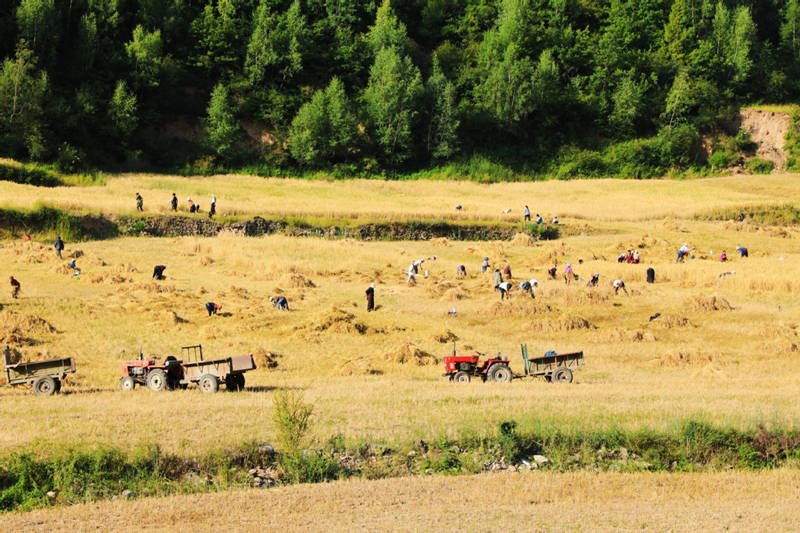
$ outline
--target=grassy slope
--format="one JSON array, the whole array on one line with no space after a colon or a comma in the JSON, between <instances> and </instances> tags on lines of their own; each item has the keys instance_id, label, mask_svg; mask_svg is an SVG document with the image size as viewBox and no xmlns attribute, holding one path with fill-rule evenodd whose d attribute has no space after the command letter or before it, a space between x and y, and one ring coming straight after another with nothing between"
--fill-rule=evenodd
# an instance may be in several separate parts
<instances>
[{"instance_id":1,"label":"grassy slope","mask_svg":"<svg viewBox=\"0 0 800 533\"><path fill-rule=\"evenodd\" d=\"M799 516L796 503L800 495L800 483L793 469L759 473L673 474L608 474L570 473L488 474L473 476L446 477L438 476L372 481L359 480L318 485L301 485L263 491L255 490L82 505L69 508L3 516L4 526L16 531L34 531L46 523L51 531L94 531L99 529L119 531L182 530L190 523L196 530L211 530L223 523L227 531L482 531L669 531L681 532L712 531L794 531Z\"/></svg>"}]
</instances>

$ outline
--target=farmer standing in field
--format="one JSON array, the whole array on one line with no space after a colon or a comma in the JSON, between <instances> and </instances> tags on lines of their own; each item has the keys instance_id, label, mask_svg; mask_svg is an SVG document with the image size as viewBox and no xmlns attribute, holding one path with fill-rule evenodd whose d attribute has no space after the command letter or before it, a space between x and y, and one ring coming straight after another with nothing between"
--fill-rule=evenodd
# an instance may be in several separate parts
<instances>
[{"instance_id":1,"label":"farmer standing in field","mask_svg":"<svg viewBox=\"0 0 800 533\"><path fill-rule=\"evenodd\" d=\"M211 218L216 214L216 198L214 194L212 194L211 199L210 209L208 217Z\"/></svg>"},{"instance_id":2,"label":"farmer standing in field","mask_svg":"<svg viewBox=\"0 0 800 533\"><path fill-rule=\"evenodd\" d=\"M136 195L136 205L137 211L143 212L143 198L139 192L137 192Z\"/></svg>"},{"instance_id":3,"label":"farmer standing in field","mask_svg":"<svg viewBox=\"0 0 800 533\"><path fill-rule=\"evenodd\" d=\"M484 257L484 259L481 265L481 273L485 273L489 266L489 257Z\"/></svg>"},{"instance_id":4,"label":"farmer standing in field","mask_svg":"<svg viewBox=\"0 0 800 533\"><path fill-rule=\"evenodd\" d=\"M530 221L531 219L531 214L528 205L525 205L524 210L524 221Z\"/></svg>"},{"instance_id":5,"label":"farmer standing in field","mask_svg":"<svg viewBox=\"0 0 800 533\"><path fill-rule=\"evenodd\" d=\"M64 249L64 243L59 234L54 244L54 247L57 253L59 259L63 259L62 256L62 252Z\"/></svg>"},{"instance_id":6,"label":"farmer standing in field","mask_svg":"<svg viewBox=\"0 0 800 533\"><path fill-rule=\"evenodd\" d=\"M369 312L373 311L375 306L374 299L374 283L372 283L366 290L367 311Z\"/></svg>"},{"instance_id":7,"label":"farmer standing in field","mask_svg":"<svg viewBox=\"0 0 800 533\"><path fill-rule=\"evenodd\" d=\"M12 276L10 276L11 293L12 299L17 299L20 291L21 289L21 285L19 281L17 280Z\"/></svg>"},{"instance_id":8,"label":"farmer standing in field","mask_svg":"<svg viewBox=\"0 0 800 533\"><path fill-rule=\"evenodd\" d=\"M173 211L177 211L178 205L178 201L177 197L175 193L172 193L172 198L170 202L172 212Z\"/></svg>"},{"instance_id":9,"label":"farmer standing in field","mask_svg":"<svg viewBox=\"0 0 800 533\"><path fill-rule=\"evenodd\" d=\"M495 291L496 293L500 285L503 281L503 278L499 268L496 268L493 274L493 284Z\"/></svg>"},{"instance_id":10,"label":"farmer standing in field","mask_svg":"<svg viewBox=\"0 0 800 533\"><path fill-rule=\"evenodd\" d=\"M506 263L503 270L503 274L505 275L506 279L511 279L512 277L510 265L507 261Z\"/></svg>"}]
</instances>

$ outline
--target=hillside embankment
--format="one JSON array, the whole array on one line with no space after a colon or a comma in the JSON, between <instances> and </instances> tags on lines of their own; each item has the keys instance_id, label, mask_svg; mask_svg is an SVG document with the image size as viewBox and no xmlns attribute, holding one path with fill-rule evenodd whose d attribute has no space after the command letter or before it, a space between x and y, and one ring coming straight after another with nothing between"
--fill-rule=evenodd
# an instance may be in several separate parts
<instances>
[{"instance_id":1,"label":"hillside embankment","mask_svg":"<svg viewBox=\"0 0 800 533\"><path fill-rule=\"evenodd\" d=\"M225 232L252 237L276 234L330 238L350 238L360 240L428 240L432 238L446 238L452 240L484 241L489 240L511 240L517 233L527 232L535 238L552 239L558 236L557 228L551 226L531 229L522 227L516 223L478 224L464 224L441 221L416 221L376 222L320 221L282 218L268 219L257 216L243 221L219 222L203 217L160 215L138 217L132 216L70 214L50 207L28 212L0 209L0 228L14 238L28 234L42 234L53 232L69 234L72 239L106 239L124 235L164 237L189 236L213 237Z\"/></svg>"}]
</instances>

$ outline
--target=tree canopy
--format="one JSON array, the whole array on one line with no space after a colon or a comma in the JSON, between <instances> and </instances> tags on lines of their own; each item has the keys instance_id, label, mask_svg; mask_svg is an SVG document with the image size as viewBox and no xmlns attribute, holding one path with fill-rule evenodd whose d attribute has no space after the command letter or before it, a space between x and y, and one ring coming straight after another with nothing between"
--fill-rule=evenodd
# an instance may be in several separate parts
<instances>
[{"instance_id":1,"label":"tree canopy","mask_svg":"<svg viewBox=\"0 0 800 533\"><path fill-rule=\"evenodd\" d=\"M757 102L784 103L800 98L800 2L787 0L383 0L9 0L0 9L0 155L54 162L65 148L89 165L144 163L174 167L209 155L221 164L253 163L323 168L343 164L356 168L415 169L478 153L554 158L603 143L624 143L637 138L672 139L669 128L683 127L680 139L696 138L726 122L733 107ZM269 131L270 143L248 140L246 132ZM188 125L193 134L176 135L174 124ZM685 165L686 153L665 163Z\"/></svg>"}]
</instances>

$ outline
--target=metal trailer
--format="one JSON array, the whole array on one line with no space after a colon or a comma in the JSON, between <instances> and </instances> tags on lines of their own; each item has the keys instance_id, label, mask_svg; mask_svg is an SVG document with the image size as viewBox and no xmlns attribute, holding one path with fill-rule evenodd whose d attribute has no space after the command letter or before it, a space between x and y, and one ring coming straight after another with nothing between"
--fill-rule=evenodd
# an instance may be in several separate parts
<instances>
[{"instance_id":1,"label":"metal trailer","mask_svg":"<svg viewBox=\"0 0 800 533\"><path fill-rule=\"evenodd\" d=\"M6 383L1 386L9 386L29 384L36 395L51 395L61 391L62 381L66 375L76 371L75 359L71 357L66 358L13 364L10 361L10 349L7 345L3 351L6 379Z\"/></svg>"},{"instance_id":2,"label":"metal trailer","mask_svg":"<svg viewBox=\"0 0 800 533\"><path fill-rule=\"evenodd\" d=\"M583 351L579 352L558 354L554 351L547 351L544 357L529 358L527 345L522 344L521 349L525 373L523 377L532 377L543 376L547 381L557 383L569 383L573 381L573 372L579 367L585 365Z\"/></svg>"},{"instance_id":3,"label":"metal trailer","mask_svg":"<svg viewBox=\"0 0 800 533\"><path fill-rule=\"evenodd\" d=\"M201 345L181 347L182 357L181 365L183 369L183 379L179 382L182 384L197 383L200 390L207 393L213 393L217 391L220 384L224 383L228 391L242 391L245 386L245 372L256 368L252 354L241 356L234 356L211 360L204 360Z\"/></svg>"}]
</instances>

